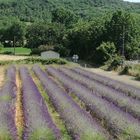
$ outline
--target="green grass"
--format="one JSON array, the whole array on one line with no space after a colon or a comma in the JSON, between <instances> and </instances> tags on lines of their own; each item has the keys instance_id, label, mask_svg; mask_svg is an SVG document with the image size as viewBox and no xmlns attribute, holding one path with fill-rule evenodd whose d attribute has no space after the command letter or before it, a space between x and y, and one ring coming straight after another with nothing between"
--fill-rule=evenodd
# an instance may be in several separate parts
<instances>
[{"instance_id":1,"label":"green grass","mask_svg":"<svg viewBox=\"0 0 140 140\"><path fill-rule=\"evenodd\" d=\"M2 129L4 130L0 129L0 140L12 140L12 139L9 133L6 128L4 128Z\"/></svg>"},{"instance_id":2,"label":"green grass","mask_svg":"<svg viewBox=\"0 0 140 140\"><path fill-rule=\"evenodd\" d=\"M28 48L18 47L16 48L15 49L15 53L18 55L29 55L31 53L31 49ZM14 48L12 47L5 47L7 48L2 48L2 51L1 49L0 53L5 54L11 54L9 53L13 54L14 52Z\"/></svg>"},{"instance_id":3,"label":"green grass","mask_svg":"<svg viewBox=\"0 0 140 140\"><path fill-rule=\"evenodd\" d=\"M53 133L49 128L47 130L46 128L44 129L43 127L41 128L36 129L33 133L32 131L32 133L29 137L29 140L55 140L55 137Z\"/></svg>"},{"instance_id":4,"label":"green grass","mask_svg":"<svg viewBox=\"0 0 140 140\"><path fill-rule=\"evenodd\" d=\"M1 3L13 2L17 0L0 0L0 4Z\"/></svg>"}]
</instances>

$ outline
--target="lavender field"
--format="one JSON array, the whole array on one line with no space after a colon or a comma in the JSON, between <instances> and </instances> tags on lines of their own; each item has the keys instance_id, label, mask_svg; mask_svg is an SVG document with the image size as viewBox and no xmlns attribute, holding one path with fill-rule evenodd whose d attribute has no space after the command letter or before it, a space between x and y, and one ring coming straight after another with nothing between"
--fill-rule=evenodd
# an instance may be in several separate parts
<instances>
[{"instance_id":1,"label":"lavender field","mask_svg":"<svg viewBox=\"0 0 140 140\"><path fill-rule=\"evenodd\" d=\"M78 67L42 66L35 65L29 68L26 66L11 66L6 68L4 82L0 90L0 140L140 140L140 88L137 88L97 74L90 72Z\"/></svg>"}]
</instances>

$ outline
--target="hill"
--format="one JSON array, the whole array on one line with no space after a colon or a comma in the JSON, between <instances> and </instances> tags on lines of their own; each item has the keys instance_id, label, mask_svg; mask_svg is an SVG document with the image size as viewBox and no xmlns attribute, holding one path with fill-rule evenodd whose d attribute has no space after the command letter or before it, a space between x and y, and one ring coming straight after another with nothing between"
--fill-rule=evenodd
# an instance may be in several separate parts
<instances>
[{"instance_id":1,"label":"hill","mask_svg":"<svg viewBox=\"0 0 140 140\"><path fill-rule=\"evenodd\" d=\"M84 18L92 18L101 16L106 12L115 11L113 10L119 9L123 9L136 13L140 13L140 4L131 3L125 2L121 0L5 0L0 0L0 11L1 15L0 16L0 20L5 20L5 18L11 19L15 18L20 20L23 21L29 22L38 21L50 21L51 19L51 14L54 9L58 8L63 7L72 11L77 15Z\"/></svg>"}]
</instances>

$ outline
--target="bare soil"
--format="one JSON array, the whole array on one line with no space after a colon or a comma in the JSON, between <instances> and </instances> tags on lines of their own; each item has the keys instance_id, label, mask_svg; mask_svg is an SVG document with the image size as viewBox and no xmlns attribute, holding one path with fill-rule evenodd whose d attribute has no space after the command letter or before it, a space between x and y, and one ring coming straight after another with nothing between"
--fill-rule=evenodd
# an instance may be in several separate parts
<instances>
[{"instance_id":1,"label":"bare soil","mask_svg":"<svg viewBox=\"0 0 140 140\"><path fill-rule=\"evenodd\" d=\"M17 72L16 78L17 92L16 102L15 107L16 107L15 112L16 110L15 115L15 120L18 133L18 140L21 140L22 138L22 133L24 129L24 117L23 113L24 115L23 110L22 99L21 86L21 82L18 74Z\"/></svg>"},{"instance_id":2,"label":"bare soil","mask_svg":"<svg viewBox=\"0 0 140 140\"><path fill-rule=\"evenodd\" d=\"M14 60L12 61L16 60L20 60L28 58L28 56L21 56L7 55L0 55L0 61L3 61Z\"/></svg>"},{"instance_id":3,"label":"bare soil","mask_svg":"<svg viewBox=\"0 0 140 140\"><path fill-rule=\"evenodd\" d=\"M127 84L132 85L136 87L139 87L140 89L140 81L136 81L135 78L136 77L125 75L120 75L116 72L112 71L105 71L101 69L97 68L85 68L88 70L95 73L108 77L112 79L120 81Z\"/></svg>"}]
</instances>

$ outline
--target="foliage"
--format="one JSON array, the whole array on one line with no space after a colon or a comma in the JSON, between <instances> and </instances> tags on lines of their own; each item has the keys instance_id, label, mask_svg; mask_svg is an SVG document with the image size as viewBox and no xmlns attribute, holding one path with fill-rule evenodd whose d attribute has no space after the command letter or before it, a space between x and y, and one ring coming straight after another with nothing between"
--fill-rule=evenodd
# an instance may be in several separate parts
<instances>
[{"instance_id":1,"label":"foliage","mask_svg":"<svg viewBox=\"0 0 140 140\"><path fill-rule=\"evenodd\" d=\"M7 17L13 19L13 17L18 17L16 18L22 21L27 22L45 21L50 22L52 18L52 13L57 9L65 8L65 9L73 11L74 13L75 14L85 19L88 19L92 17L99 17L103 15L105 13L109 11L114 11L117 9L124 9L128 11L131 11L136 13L140 13L140 5L138 4L132 4L125 2L124 2L121 0L87 0L64 0L62 1L54 0L11 0L1 0L0 3L0 14L1 12L0 18Z\"/></svg>"},{"instance_id":2,"label":"foliage","mask_svg":"<svg viewBox=\"0 0 140 140\"><path fill-rule=\"evenodd\" d=\"M140 44L138 40L134 39L133 38L132 42L126 45L125 54L126 54L126 58L130 60L130 59L135 60L137 60L140 54Z\"/></svg>"},{"instance_id":3,"label":"foliage","mask_svg":"<svg viewBox=\"0 0 140 140\"><path fill-rule=\"evenodd\" d=\"M122 66L124 62L124 58L120 56L115 56L112 61L109 67L108 66L108 70L112 70L118 68L116 67Z\"/></svg>"},{"instance_id":4,"label":"foliage","mask_svg":"<svg viewBox=\"0 0 140 140\"><path fill-rule=\"evenodd\" d=\"M120 10L114 13L113 14L111 19L112 20L106 21L105 25L106 31L105 36L106 40L113 42L114 42L115 45L118 52L121 54L123 53L123 46L125 50L126 49L126 45L129 43L130 43L137 37L136 30L136 25L134 20L131 14L128 12L120 11Z\"/></svg>"},{"instance_id":5,"label":"foliage","mask_svg":"<svg viewBox=\"0 0 140 140\"><path fill-rule=\"evenodd\" d=\"M70 27L75 21L76 23L76 17L72 11L64 9L65 8L59 8L61 9L57 9L52 12L52 22L54 22L62 24L66 26L66 27Z\"/></svg>"},{"instance_id":6,"label":"foliage","mask_svg":"<svg viewBox=\"0 0 140 140\"><path fill-rule=\"evenodd\" d=\"M97 58L96 62L101 63L103 63L109 60L112 60L115 55L116 51L116 47L115 47L114 43L106 42L107 43L103 42L96 50L97 51L97 55L96 58Z\"/></svg>"},{"instance_id":7,"label":"foliage","mask_svg":"<svg viewBox=\"0 0 140 140\"><path fill-rule=\"evenodd\" d=\"M41 45L37 48L32 48L32 50L31 54L33 54L40 55L41 53L42 52L52 50L54 49L54 46L50 45Z\"/></svg>"},{"instance_id":8,"label":"foliage","mask_svg":"<svg viewBox=\"0 0 140 140\"><path fill-rule=\"evenodd\" d=\"M0 52L1 52L4 46L0 41Z\"/></svg>"},{"instance_id":9,"label":"foliage","mask_svg":"<svg viewBox=\"0 0 140 140\"><path fill-rule=\"evenodd\" d=\"M52 45L58 43L62 41L63 35L65 28L63 27L64 26L57 23L53 23L55 24L47 24L49 25L41 24L34 24L28 27L26 36L27 38L27 46L30 48L36 48L40 46L41 45L47 45L45 44Z\"/></svg>"},{"instance_id":10,"label":"foliage","mask_svg":"<svg viewBox=\"0 0 140 140\"><path fill-rule=\"evenodd\" d=\"M11 60L7 61L0 61L0 64L1 66L11 64L34 64L38 63L44 65L56 64L60 65L64 65L68 63L65 59L45 59L32 57L33 58L28 58L23 60L9 61Z\"/></svg>"},{"instance_id":11,"label":"foliage","mask_svg":"<svg viewBox=\"0 0 140 140\"><path fill-rule=\"evenodd\" d=\"M70 51L70 55L77 54L79 55L80 59L87 59L85 60L91 59L92 56L96 48L99 46L102 39L103 27L103 19L102 21L98 19L97 20L89 22L90 23L82 21L78 22L80 23L75 24L73 29L69 32L66 38L66 46Z\"/></svg>"},{"instance_id":12,"label":"foliage","mask_svg":"<svg viewBox=\"0 0 140 140\"><path fill-rule=\"evenodd\" d=\"M132 56L137 54L138 56L139 52L139 48L140 46L138 42L139 42L140 36L137 31L140 28L138 28L133 16L128 12L121 11L119 10L112 14L113 15L109 18L104 17L104 18L97 19L93 21L87 22L80 21L76 24L74 24L72 29L70 30L66 36L66 41L65 39L64 46L67 47L70 51L70 55L77 54L80 56L80 59L88 60L93 61L97 63L102 63L102 64L106 61L111 57L112 53L117 55L120 54L124 54L124 55L128 60ZM105 52L105 50L101 50L104 51L102 52L97 49L101 49L100 44L101 46L102 42L110 42L114 43L113 51L112 49L108 50L108 56L107 54L107 50L106 53L102 53ZM102 49L104 48L103 46Z\"/></svg>"},{"instance_id":13,"label":"foliage","mask_svg":"<svg viewBox=\"0 0 140 140\"><path fill-rule=\"evenodd\" d=\"M138 64L128 64L124 66L121 70L120 74L124 74L132 76L139 78L140 76L140 65Z\"/></svg>"},{"instance_id":14,"label":"foliage","mask_svg":"<svg viewBox=\"0 0 140 140\"><path fill-rule=\"evenodd\" d=\"M17 0L8 1L5 2L0 0L0 13L1 11L0 20L0 40L4 45L6 47L10 47L14 45L14 41L16 46L25 46L32 49L32 54L40 54L40 52L47 49L38 48L42 45L54 46L54 50L58 52L63 56L67 56L71 57L73 54L77 54L80 59L96 63L103 63L112 57L112 52L106 46L105 48L100 46L104 42L110 42L114 43L115 47L115 55L124 55L126 59L137 59L140 53L140 46L139 42L140 38L140 29L139 25L140 21L140 9L140 5L132 3L124 2L121 0L109 0L111 1L103 0L75 0L65 0L61 1L55 0L46 0L48 1L40 0ZM8 40L9 42L5 44L5 40Z\"/></svg>"},{"instance_id":15,"label":"foliage","mask_svg":"<svg viewBox=\"0 0 140 140\"><path fill-rule=\"evenodd\" d=\"M5 29L2 29L1 32L2 33L1 36L0 41L4 43L6 44L4 45L13 46L15 42L15 46L16 46L20 47L24 45L25 30L25 26L21 23L16 22L18 23L13 23L12 25Z\"/></svg>"},{"instance_id":16,"label":"foliage","mask_svg":"<svg viewBox=\"0 0 140 140\"><path fill-rule=\"evenodd\" d=\"M40 49L42 51L47 51L55 49L54 48L54 46L50 45L41 45L37 48Z\"/></svg>"},{"instance_id":17,"label":"foliage","mask_svg":"<svg viewBox=\"0 0 140 140\"><path fill-rule=\"evenodd\" d=\"M36 63L40 63L44 65L55 64L63 65L68 63L67 62L65 59L49 59L35 58L28 58L24 60L23 59L23 64L25 61L26 64L30 63L35 64ZM19 63L20 62L22 63L22 59L21 61L19 59Z\"/></svg>"},{"instance_id":18,"label":"foliage","mask_svg":"<svg viewBox=\"0 0 140 140\"><path fill-rule=\"evenodd\" d=\"M67 48L60 44L56 44L58 45L55 45L54 50L55 51L59 53L61 55L59 56L65 57L69 56L69 50Z\"/></svg>"}]
</instances>

